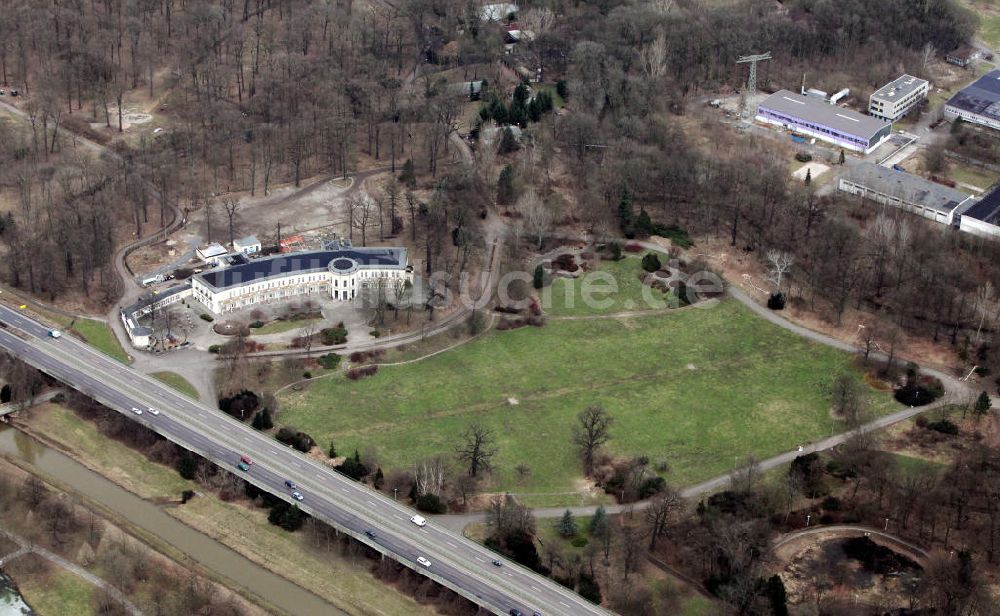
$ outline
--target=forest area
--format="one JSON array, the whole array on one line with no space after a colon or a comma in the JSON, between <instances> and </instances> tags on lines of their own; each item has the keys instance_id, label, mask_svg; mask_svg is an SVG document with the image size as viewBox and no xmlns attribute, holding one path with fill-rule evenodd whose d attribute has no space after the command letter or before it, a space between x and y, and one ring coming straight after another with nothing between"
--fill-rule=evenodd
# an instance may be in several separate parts
<instances>
[{"instance_id":1,"label":"forest area","mask_svg":"<svg viewBox=\"0 0 1000 616\"><path fill-rule=\"evenodd\" d=\"M499 60L504 54L497 26L479 21L474 5L462 2L177 1L10 1L0 32L0 67L5 85L20 87L26 123L5 122L1 185L6 203L0 235L7 255L6 281L52 301L71 293L107 306L121 292L111 257L120 246L230 192L267 193L275 183L295 183L319 173L348 173L362 166L385 165L398 174L408 159L414 171L406 182L409 217L377 209L383 226L421 236L427 261L460 246L444 236L481 237L474 214L503 201L534 212L522 233L542 237L563 226L610 237L629 231L626 217L644 214L660 224L680 226L693 236L728 237L732 245L762 255L771 248L795 255L794 298L836 322L850 305L886 314L887 329L914 329L975 353L967 334L984 314L994 318L994 248L888 215L872 219L861 207L822 197L789 180L783 164L763 145L694 121L686 113L703 95L738 87L744 75L733 59L751 50L770 49L776 58L761 74L764 88L794 83L805 70L847 75L871 88L902 68L920 76L928 55L970 39L976 18L950 0L892 1L883 3L789 0L777 11L773 2L754 0L708 6L692 2L531 2L518 17L536 33L516 54L543 69L549 81L562 81L567 105L560 113L516 120L526 133L516 152L500 154L479 142L471 169L441 164L467 97L433 76L437 70L474 65L499 78L487 89L487 100L508 100ZM170 118L170 129L158 137L122 138L122 108L141 91ZM90 157L76 143L76 134L110 146L111 153Z\"/></svg>"},{"instance_id":2,"label":"forest area","mask_svg":"<svg viewBox=\"0 0 1000 616\"><path fill-rule=\"evenodd\" d=\"M0 271L3 282L59 306L103 309L118 302L123 290L116 256L132 242L213 207L227 211L231 241L237 199L308 184L311 178L371 172L389 177L372 199L348 199L348 232L364 245L393 238L409 241L417 272L476 269L490 233L505 236L502 269L528 271L539 254L559 246L563 238L588 236L613 246L659 234L686 239L688 253L672 247L670 255L713 268L706 252L719 249L756 264L790 306L838 327L864 314L865 360L875 347L893 357L904 336L936 344L987 375L1000 369L1000 354L992 342L1000 317L1000 246L893 209L883 210L791 178L786 158L769 141L731 129L698 113L713 97L738 91L747 78L738 56L770 50L775 59L760 69L761 90L796 89L807 73L817 84L848 83L863 96L902 73L927 77L930 60L972 39L977 17L953 0L736 0L710 3L693 0L529 0L520 5L517 23L533 37L509 44L502 24L481 18L481 5L462 0L0 0L0 69L4 89L19 92L0 101ZM762 482L753 459L727 490L688 511L675 490L666 486L647 510L610 523L566 520L566 546L528 555L536 570L604 599L621 613L645 615L678 601L667 589L651 591L628 582L650 555L696 576L699 584L743 614L776 613L768 545L776 533L800 530L814 515L874 524L893 516L908 534L938 547L925 584L914 588L912 600L944 614L987 613L986 575L996 558L1000 458L977 440L926 478L908 474L861 435L827 458L799 461L777 482ZM497 498L488 505L493 544L514 559L537 529L528 509ZM143 132L127 128L128 109L139 105L165 127ZM221 352L225 366L248 370L242 339ZM958 542L972 551L976 536L989 540L983 554L950 560L945 553ZM33 397L41 379L21 373L19 397ZM268 500L235 478L228 486L254 501ZM289 382L303 374L301 360L286 361ZM640 479L649 471L637 458L628 470ZM382 292L375 311L383 317L390 302ZM545 77L535 85L517 69ZM592 543L573 546L578 531ZM301 337L310 346L315 330Z\"/></svg>"}]
</instances>

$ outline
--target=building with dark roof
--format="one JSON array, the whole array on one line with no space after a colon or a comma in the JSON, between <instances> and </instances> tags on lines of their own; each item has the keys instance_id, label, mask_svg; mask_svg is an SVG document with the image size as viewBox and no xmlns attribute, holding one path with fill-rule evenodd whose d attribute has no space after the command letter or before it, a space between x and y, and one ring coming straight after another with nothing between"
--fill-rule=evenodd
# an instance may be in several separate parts
<instances>
[{"instance_id":1,"label":"building with dark roof","mask_svg":"<svg viewBox=\"0 0 1000 616\"><path fill-rule=\"evenodd\" d=\"M965 121L1000 130L1000 68L987 73L955 94L944 106L944 116L951 121L960 118Z\"/></svg>"},{"instance_id":2,"label":"building with dark roof","mask_svg":"<svg viewBox=\"0 0 1000 616\"><path fill-rule=\"evenodd\" d=\"M216 314L232 311L256 304L289 299L303 294L328 293L331 299L349 301L355 299L363 289L375 286L388 286L412 280L412 269L407 265L406 248L352 248L283 254L204 272L193 276L191 282L194 297Z\"/></svg>"},{"instance_id":3,"label":"building with dark roof","mask_svg":"<svg viewBox=\"0 0 1000 616\"><path fill-rule=\"evenodd\" d=\"M955 49L945 54L945 60L950 63L965 68L967 67L980 57L980 51L968 44L963 44Z\"/></svg>"},{"instance_id":4,"label":"building with dark roof","mask_svg":"<svg viewBox=\"0 0 1000 616\"><path fill-rule=\"evenodd\" d=\"M1000 238L1000 186L996 186L981 199L981 200L965 210L961 215L958 224L960 230L976 235L984 237Z\"/></svg>"},{"instance_id":5,"label":"building with dark roof","mask_svg":"<svg viewBox=\"0 0 1000 616\"><path fill-rule=\"evenodd\" d=\"M832 105L820 99L804 96L786 90L782 90L769 96L759 105L756 116L757 121L772 124L831 143L849 150L867 153L873 150L889 138L892 126L889 122Z\"/></svg>"},{"instance_id":6,"label":"building with dark roof","mask_svg":"<svg viewBox=\"0 0 1000 616\"><path fill-rule=\"evenodd\" d=\"M866 162L852 166L839 178L838 190L882 204L892 206L944 224L953 225L956 221L956 217L975 202L974 198L964 193L909 173Z\"/></svg>"}]
</instances>

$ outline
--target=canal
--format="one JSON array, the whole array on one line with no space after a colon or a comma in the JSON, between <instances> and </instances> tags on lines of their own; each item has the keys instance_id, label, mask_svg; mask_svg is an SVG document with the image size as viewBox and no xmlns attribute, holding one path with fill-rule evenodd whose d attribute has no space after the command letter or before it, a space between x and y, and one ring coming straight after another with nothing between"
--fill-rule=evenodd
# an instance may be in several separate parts
<instances>
[{"instance_id":1,"label":"canal","mask_svg":"<svg viewBox=\"0 0 1000 616\"><path fill-rule=\"evenodd\" d=\"M170 516L157 506L135 495L85 467L66 455L11 427L0 424L0 456L21 460L37 470L41 476L50 478L101 504L136 526L146 531L172 546L217 575L227 579L232 586L240 587L248 594L263 597L266 602L291 616L314 616L318 615L343 616L347 614L323 599L253 562L226 546ZM8 616L3 597L4 582L0 578L0 616ZM13 611L9 613L20 616L21 612Z\"/></svg>"}]
</instances>

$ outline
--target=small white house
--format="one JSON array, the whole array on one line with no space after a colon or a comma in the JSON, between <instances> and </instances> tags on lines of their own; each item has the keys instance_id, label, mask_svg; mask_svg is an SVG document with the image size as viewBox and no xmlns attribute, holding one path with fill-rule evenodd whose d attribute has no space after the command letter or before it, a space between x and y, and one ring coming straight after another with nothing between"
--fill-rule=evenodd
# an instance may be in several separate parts
<instances>
[{"instance_id":1,"label":"small white house","mask_svg":"<svg viewBox=\"0 0 1000 616\"><path fill-rule=\"evenodd\" d=\"M228 252L223 246L217 243L211 243L206 246L197 249L196 254L197 258L212 265L216 265L221 257L227 254Z\"/></svg>"},{"instance_id":2,"label":"small white house","mask_svg":"<svg viewBox=\"0 0 1000 616\"><path fill-rule=\"evenodd\" d=\"M259 253L261 250L261 242L254 236L249 236L233 241L233 247L234 251L239 252L249 255Z\"/></svg>"}]
</instances>

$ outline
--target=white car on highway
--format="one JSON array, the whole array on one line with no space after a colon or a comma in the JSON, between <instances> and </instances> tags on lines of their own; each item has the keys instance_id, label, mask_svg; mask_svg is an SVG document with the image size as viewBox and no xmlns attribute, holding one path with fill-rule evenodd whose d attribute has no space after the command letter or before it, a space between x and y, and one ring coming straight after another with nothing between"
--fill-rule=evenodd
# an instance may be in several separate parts
<instances>
[{"instance_id":1,"label":"white car on highway","mask_svg":"<svg viewBox=\"0 0 1000 616\"><path fill-rule=\"evenodd\" d=\"M302 501L303 497L301 493L297 491L293 491L291 495L296 501Z\"/></svg>"},{"instance_id":2,"label":"white car on highway","mask_svg":"<svg viewBox=\"0 0 1000 616\"><path fill-rule=\"evenodd\" d=\"M425 567L430 567L431 565L431 561L430 561L426 558L421 556L417 558L417 562L421 565Z\"/></svg>"},{"instance_id":3,"label":"white car on highway","mask_svg":"<svg viewBox=\"0 0 1000 616\"><path fill-rule=\"evenodd\" d=\"M418 515L415 515L410 518L411 522L420 527L424 527L427 523L426 519L422 516Z\"/></svg>"},{"instance_id":4,"label":"white car on highway","mask_svg":"<svg viewBox=\"0 0 1000 616\"><path fill-rule=\"evenodd\" d=\"M160 411L152 407L148 407L148 410L149 414L156 416L160 415Z\"/></svg>"},{"instance_id":5,"label":"white car on highway","mask_svg":"<svg viewBox=\"0 0 1000 616\"><path fill-rule=\"evenodd\" d=\"M138 415L140 415L144 412L140 409L135 407L132 407L131 411L135 414Z\"/></svg>"}]
</instances>

